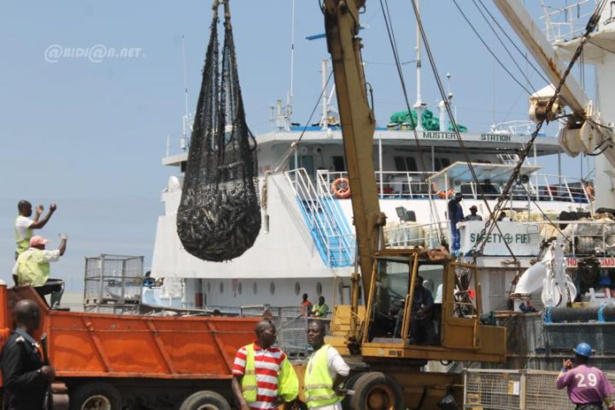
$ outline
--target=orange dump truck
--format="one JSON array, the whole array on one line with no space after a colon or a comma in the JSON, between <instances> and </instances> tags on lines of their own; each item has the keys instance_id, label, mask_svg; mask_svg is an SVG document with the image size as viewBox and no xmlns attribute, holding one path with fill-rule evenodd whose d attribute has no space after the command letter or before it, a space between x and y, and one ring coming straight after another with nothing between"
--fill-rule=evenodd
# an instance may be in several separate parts
<instances>
[{"instance_id":1,"label":"orange dump truck","mask_svg":"<svg viewBox=\"0 0 615 410\"><path fill-rule=\"evenodd\" d=\"M41 311L41 328L37 340L43 332L47 334L49 359L56 370L57 378L53 386L54 408L119 410L123 408L138 409L230 409L229 403L233 403L231 387L231 371L235 353L238 348L254 340L254 328L259 319L222 317L169 317L69 312L50 310L31 287L9 288L0 284L0 346L6 341L12 328L12 308L17 301L25 298L37 301Z\"/></svg>"}]
</instances>

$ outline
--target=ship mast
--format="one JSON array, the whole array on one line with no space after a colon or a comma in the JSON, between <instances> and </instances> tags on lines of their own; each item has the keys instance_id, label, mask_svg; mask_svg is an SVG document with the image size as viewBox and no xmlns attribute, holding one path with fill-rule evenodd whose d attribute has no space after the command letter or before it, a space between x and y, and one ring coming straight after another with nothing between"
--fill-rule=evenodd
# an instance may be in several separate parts
<instances>
[{"instance_id":1,"label":"ship mast","mask_svg":"<svg viewBox=\"0 0 615 410\"><path fill-rule=\"evenodd\" d=\"M422 115L426 108L426 104L422 100L422 90L421 86L422 82L421 70L422 66L421 59L421 39L420 30L417 22L416 27L416 39L417 43L416 48L416 71L417 93L416 102L413 107L416 110L417 118L416 131L424 131L422 123ZM420 0L417 0L417 9L420 14Z\"/></svg>"}]
</instances>

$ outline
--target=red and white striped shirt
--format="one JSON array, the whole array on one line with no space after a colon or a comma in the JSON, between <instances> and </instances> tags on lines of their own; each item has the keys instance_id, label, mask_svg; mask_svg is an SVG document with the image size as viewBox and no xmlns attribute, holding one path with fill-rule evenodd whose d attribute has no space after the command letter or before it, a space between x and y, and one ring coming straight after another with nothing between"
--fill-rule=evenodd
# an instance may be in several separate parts
<instances>
[{"instance_id":1,"label":"red and white striped shirt","mask_svg":"<svg viewBox=\"0 0 615 410\"><path fill-rule=\"evenodd\" d=\"M251 410L256 410L275 409L274 404L278 397L278 377L281 366L286 358L286 354L280 349L276 347L270 347L267 349L262 349L255 341L253 344L254 350L255 372L257 383L257 398L256 402L248 403ZM237 351L234 362L232 373L235 376L243 376L245 372L247 352L245 346Z\"/></svg>"}]
</instances>

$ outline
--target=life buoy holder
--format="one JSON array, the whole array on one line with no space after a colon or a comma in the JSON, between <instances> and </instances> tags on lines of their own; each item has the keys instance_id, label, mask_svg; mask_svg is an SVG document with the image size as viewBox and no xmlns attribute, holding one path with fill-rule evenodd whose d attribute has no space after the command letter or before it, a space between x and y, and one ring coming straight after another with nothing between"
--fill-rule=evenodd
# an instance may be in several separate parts
<instances>
[{"instance_id":1,"label":"life buoy holder","mask_svg":"<svg viewBox=\"0 0 615 410\"><path fill-rule=\"evenodd\" d=\"M595 190L593 186L591 185L586 185L585 187L585 191L590 201L593 201L595 198Z\"/></svg>"},{"instance_id":2,"label":"life buoy holder","mask_svg":"<svg viewBox=\"0 0 615 410\"><path fill-rule=\"evenodd\" d=\"M447 190L449 191L438 191L436 194L439 198L444 199L445 199L452 196L454 192L452 189Z\"/></svg>"},{"instance_id":3,"label":"life buoy holder","mask_svg":"<svg viewBox=\"0 0 615 410\"><path fill-rule=\"evenodd\" d=\"M339 199L345 199L350 198L351 194L349 182L348 178L341 177L334 180L331 186L331 189L334 196Z\"/></svg>"}]
</instances>

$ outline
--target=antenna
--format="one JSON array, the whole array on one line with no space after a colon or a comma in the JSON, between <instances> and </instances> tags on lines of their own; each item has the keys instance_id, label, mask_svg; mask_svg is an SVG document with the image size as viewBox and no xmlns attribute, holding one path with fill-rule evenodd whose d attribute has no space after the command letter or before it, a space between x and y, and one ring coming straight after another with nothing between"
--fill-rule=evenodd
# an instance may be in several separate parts
<instances>
[{"instance_id":1,"label":"antenna","mask_svg":"<svg viewBox=\"0 0 615 410\"><path fill-rule=\"evenodd\" d=\"M417 95L417 100L413 107L416 110L417 118L416 131L424 131L422 123L422 117L424 110L425 112L426 104L422 101L421 84L422 80L421 71L422 64L421 59L421 41L420 28L417 22L416 29L417 44L416 47L416 61ZM420 2L421 1L417 0L417 13L421 14L420 13Z\"/></svg>"},{"instance_id":2,"label":"antenna","mask_svg":"<svg viewBox=\"0 0 615 410\"><path fill-rule=\"evenodd\" d=\"M289 93L287 97L287 111L286 113L287 117L287 121L290 123L292 120L293 103L294 91L294 60L295 38L295 0L293 0L292 3L291 26L291 53L290 76L290 88Z\"/></svg>"},{"instance_id":3,"label":"antenna","mask_svg":"<svg viewBox=\"0 0 615 410\"><path fill-rule=\"evenodd\" d=\"M188 123L189 119L188 106L188 96L187 79L187 75L185 49L185 39L183 33L181 37L182 49L183 76L184 86L184 93L185 111L183 119L183 145L187 142L188 134L187 136L189 124Z\"/></svg>"}]
</instances>

